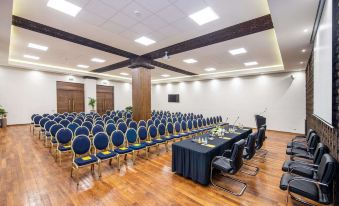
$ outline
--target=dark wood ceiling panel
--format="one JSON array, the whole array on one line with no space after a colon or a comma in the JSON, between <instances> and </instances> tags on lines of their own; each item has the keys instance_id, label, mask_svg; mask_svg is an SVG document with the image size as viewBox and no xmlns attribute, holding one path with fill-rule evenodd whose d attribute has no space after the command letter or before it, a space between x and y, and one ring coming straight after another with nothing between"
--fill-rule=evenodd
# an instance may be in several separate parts
<instances>
[{"instance_id":1,"label":"dark wood ceiling panel","mask_svg":"<svg viewBox=\"0 0 339 206\"><path fill-rule=\"evenodd\" d=\"M139 55L137 55L117 48L92 40L67 32L42 24L33 21L20 17L13 15L12 18L12 24L15 26L30 30L36 32L51 36L57 38L78 44L96 49L106 52L114 54L120 56L128 58L132 58Z\"/></svg>"},{"instance_id":2,"label":"dark wood ceiling panel","mask_svg":"<svg viewBox=\"0 0 339 206\"><path fill-rule=\"evenodd\" d=\"M94 72L101 73L110 71L125 67L128 67L131 63L131 62L129 59L127 60L110 65L100 68L93 70L91 71Z\"/></svg>"},{"instance_id":3,"label":"dark wood ceiling panel","mask_svg":"<svg viewBox=\"0 0 339 206\"><path fill-rule=\"evenodd\" d=\"M164 56L166 51L168 52L168 55L172 55L184 52L203 47L222 42L241 37L263 31L273 28L273 23L270 14L254 19L232 26L204 35L185 41L176 44L160 49L154 51L143 55L144 57L152 59L156 59L160 58Z\"/></svg>"},{"instance_id":4,"label":"dark wood ceiling panel","mask_svg":"<svg viewBox=\"0 0 339 206\"><path fill-rule=\"evenodd\" d=\"M160 67L164 69L165 69L175 72L187 75L196 75L198 74L194 73L184 70L178 68L170 65L166 64L156 61L152 61L151 64L155 66Z\"/></svg>"}]
</instances>

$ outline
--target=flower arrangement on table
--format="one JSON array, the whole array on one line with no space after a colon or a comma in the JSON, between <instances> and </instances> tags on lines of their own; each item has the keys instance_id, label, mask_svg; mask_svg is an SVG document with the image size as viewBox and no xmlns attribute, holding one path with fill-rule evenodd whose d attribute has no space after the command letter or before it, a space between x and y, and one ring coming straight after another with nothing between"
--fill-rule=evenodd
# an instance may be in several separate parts
<instances>
[{"instance_id":1,"label":"flower arrangement on table","mask_svg":"<svg viewBox=\"0 0 339 206\"><path fill-rule=\"evenodd\" d=\"M211 134L214 136L218 136L219 137L224 135L225 131L225 129L223 127L219 126L216 127L211 130Z\"/></svg>"}]
</instances>

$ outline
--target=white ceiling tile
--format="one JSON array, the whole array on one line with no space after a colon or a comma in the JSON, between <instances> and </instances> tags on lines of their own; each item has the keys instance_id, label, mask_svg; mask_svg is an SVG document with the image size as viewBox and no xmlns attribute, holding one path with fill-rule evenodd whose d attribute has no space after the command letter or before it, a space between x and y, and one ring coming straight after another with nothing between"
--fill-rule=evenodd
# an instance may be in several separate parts
<instances>
[{"instance_id":1,"label":"white ceiling tile","mask_svg":"<svg viewBox=\"0 0 339 206\"><path fill-rule=\"evenodd\" d=\"M136 2L132 2L123 9L122 12L128 16L133 18L134 19L138 21L141 21L146 18L152 15L152 12L151 12L140 5L135 3ZM138 11L139 13L139 15L137 15L136 16L135 11Z\"/></svg>"},{"instance_id":2,"label":"white ceiling tile","mask_svg":"<svg viewBox=\"0 0 339 206\"><path fill-rule=\"evenodd\" d=\"M135 32L130 30L127 30L123 32L122 31L121 36L125 36L123 37L131 42L135 42L133 41L139 37L141 36L139 34Z\"/></svg>"},{"instance_id":3,"label":"white ceiling tile","mask_svg":"<svg viewBox=\"0 0 339 206\"><path fill-rule=\"evenodd\" d=\"M103 27L104 29L113 33L118 34L126 30L127 28L119 24L113 23L115 22L108 21L106 22L102 25L102 29Z\"/></svg>"},{"instance_id":4,"label":"white ceiling tile","mask_svg":"<svg viewBox=\"0 0 339 206\"><path fill-rule=\"evenodd\" d=\"M110 18L117 13L117 10L114 9L110 7L105 4L101 3L102 2L95 0L93 0L87 4L85 8L85 10L87 10L94 14L103 18L109 19Z\"/></svg>"},{"instance_id":5,"label":"white ceiling tile","mask_svg":"<svg viewBox=\"0 0 339 206\"><path fill-rule=\"evenodd\" d=\"M194 21L187 17L183 19L181 19L171 24L175 27L181 30L182 31L183 31L191 33L197 32L196 31L201 29L201 27L194 22Z\"/></svg>"},{"instance_id":6,"label":"white ceiling tile","mask_svg":"<svg viewBox=\"0 0 339 206\"><path fill-rule=\"evenodd\" d=\"M128 4L132 2L132 0L99 0L102 2L107 5L111 6L111 7L116 9L119 10L123 8L128 5Z\"/></svg>"},{"instance_id":7,"label":"white ceiling tile","mask_svg":"<svg viewBox=\"0 0 339 206\"><path fill-rule=\"evenodd\" d=\"M67 0L70 2L78 6L83 8L90 0Z\"/></svg>"},{"instance_id":8,"label":"white ceiling tile","mask_svg":"<svg viewBox=\"0 0 339 206\"><path fill-rule=\"evenodd\" d=\"M93 14L90 12L86 11L82 11L78 14L78 18L82 21L92 25L98 26L103 24L103 23L107 20L103 18Z\"/></svg>"},{"instance_id":9,"label":"white ceiling tile","mask_svg":"<svg viewBox=\"0 0 339 206\"><path fill-rule=\"evenodd\" d=\"M189 15L207 7L207 4L202 0L179 0L174 3L174 5L180 9L182 11L188 15Z\"/></svg>"},{"instance_id":10,"label":"white ceiling tile","mask_svg":"<svg viewBox=\"0 0 339 206\"><path fill-rule=\"evenodd\" d=\"M186 16L184 13L174 6L169 6L157 12L156 14L169 23L171 23L183 18L187 17Z\"/></svg>"},{"instance_id":11,"label":"white ceiling tile","mask_svg":"<svg viewBox=\"0 0 339 206\"><path fill-rule=\"evenodd\" d=\"M137 33L142 36L146 35L147 34L152 32L153 30L146 26L141 23L139 23L135 25L131 27L130 26L130 30L131 30Z\"/></svg>"},{"instance_id":12,"label":"white ceiling tile","mask_svg":"<svg viewBox=\"0 0 339 206\"><path fill-rule=\"evenodd\" d=\"M153 29L153 30L157 30L164 27L168 25L168 23L164 20L159 17L160 16L153 15L151 16L146 18L143 22L143 24Z\"/></svg>"},{"instance_id":13,"label":"white ceiling tile","mask_svg":"<svg viewBox=\"0 0 339 206\"><path fill-rule=\"evenodd\" d=\"M153 12L156 12L170 5L171 3L166 0L143 0L139 1L136 1L137 4L141 5L145 8Z\"/></svg>"},{"instance_id":14,"label":"white ceiling tile","mask_svg":"<svg viewBox=\"0 0 339 206\"><path fill-rule=\"evenodd\" d=\"M112 22L122 25L126 27L130 27L136 24L137 23L139 22L133 18L132 18L121 12L119 12L110 19Z\"/></svg>"}]
</instances>

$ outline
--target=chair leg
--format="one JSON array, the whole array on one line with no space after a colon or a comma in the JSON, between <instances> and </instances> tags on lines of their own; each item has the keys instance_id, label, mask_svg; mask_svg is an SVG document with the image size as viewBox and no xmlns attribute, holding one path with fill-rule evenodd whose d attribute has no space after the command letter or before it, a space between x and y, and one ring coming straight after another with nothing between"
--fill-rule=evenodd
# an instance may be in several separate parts
<instances>
[{"instance_id":1,"label":"chair leg","mask_svg":"<svg viewBox=\"0 0 339 206\"><path fill-rule=\"evenodd\" d=\"M308 206L315 206L315 205L306 201L291 194L290 191L288 191L286 205L287 206L288 204L289 197L291 197L291 199L301 203Z\"/></svg>"},{"instance_id":2,"label":"chair leg","mask_svg":"<svg viewBox=\"0 0 339 206\"><path fill-rule=\"evenodd\" d=\"M118 168L119 171L120 169L120 156L117 156Z\"/></svg>"},{"instance_id":3,"label":"chair leg","mask_svg":"<svg viewBox=\"0 0 339 206\"><path fill-rule=\"evenodd\" d=\"M223 176L235 182L241 183L243 186L242 185L241 189L239 193L236 193L228 189L214 183L213 180L213 168L214 170L213 166L211 166L210 181L212 184L214 186L227 192L236 196L240 196L243 195L244 192L247 186L247 184L237 179L229 177L229 176L223 174Z\"/></svg>"},{"instance_id":4,"label":"chair leg","mask_svg":"<svg viewBox=\"0 0 339 206\"><path fill-rule=\"evenodd\" d=\"M135 151L132 151L132 159L133 165L135 162L135 155L136 157Z\"/></svg>"},{"instance_id":5,"label":"chair leg","mask_svg":"<svg viewBox=\"0 0 339 206\"><path fill-rule=\"evenodd\" d=\"M61 152L59 150L59 164L61 167L62 156Z\"/></svg>"},{"instance_id":6,"label":"chair leg","mask_svg":"<svg viewBox=\"0 0 339 206\"><path fill-rule=\"evenodd\" d=\"M167 153L169 151L168 146L168 142L165 143L166 151Z\"/></svg>"},{"instance_id":7,"label":"chair leg","mask_svg":"<svg viewBox=\"0 0 339 206\"><path fill-rule=\"evenodd\" d=\"M102 163L98 162L98 169L99 177L100 179L102 175L101 172L101 164Z\"/></svg>"},{"instance_id":8,"label":"chair leg","mask_svg":"<svg viewBox=\"0 0 339 206\"><path fill-rule=\"evenodd\" d=\"M245 171L242 169L239 171L241 172L251 176L256 176L258 174L259 170L259 168L255 166L245 163L242 164L247 165L245 166L250 167L247 169L249 171ZM252 167L253 168L255 169L253 171ZM252 169L248 169L250 168L251 168Z\"/></svg>"},{"instance_id":9,"label":"chair leg","mask_svg":"<svg viewBox=\"0 0 339 206\"><path fill-rule=\"evenodd\" d=\"M145 150L146 155L146 159L149 159L148 154L149 147L148 149L148 146Z\"/></svg>"}]
</instances>

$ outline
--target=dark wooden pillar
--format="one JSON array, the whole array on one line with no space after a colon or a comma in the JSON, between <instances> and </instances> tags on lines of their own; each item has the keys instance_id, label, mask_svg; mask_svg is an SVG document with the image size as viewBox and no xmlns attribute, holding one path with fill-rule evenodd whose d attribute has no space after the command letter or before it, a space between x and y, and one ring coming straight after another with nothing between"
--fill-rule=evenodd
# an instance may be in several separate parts
<instances>
[{"instance_id":1,"label":"dark wooden pillar","mask_svg":"<svg viewBox=\"0 0 339 206\"><path fill-rule=\"evenodd\" d=\"M132 94L133 114L133 118L135 121L144 120L146 121L151 118L151 71L152 70L141 67L136 68L132 69Z\"/></svg>"}]
</instances>

